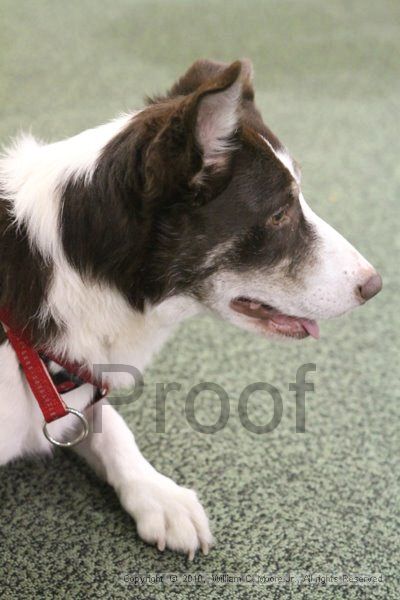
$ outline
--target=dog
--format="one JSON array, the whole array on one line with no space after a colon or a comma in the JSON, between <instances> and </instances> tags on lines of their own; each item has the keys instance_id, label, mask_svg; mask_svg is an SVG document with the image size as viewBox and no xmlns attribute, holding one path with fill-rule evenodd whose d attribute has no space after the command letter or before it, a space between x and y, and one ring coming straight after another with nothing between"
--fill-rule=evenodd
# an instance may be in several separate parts
<instances>
[{"instance_id":1,"label":"dog","mask_svg":"<svg viewBox=\"0 0 400 600\"><path fill-rule=\"evenodd\" d=\"M312 211L302 195L300 166L265 124L254 102L252 66L248 59L227 64L208 60L197 60L164 96L148 98L143 109L59 142L45 144L28 135L17 138L0 159L0 307L7 307L20 330L28 331L34 347L92 369L94 364L127 364L143 370L180 321L205 310L242 328L272 339L300 339L319 336L318 320L337 317L366 302L382 289L381 276L345 239ZM199 548L206 554L213 542L208 520L195 492L158 473L141 454L130 430L106 398L91 404L92 387L87 383L66 394L67 405L83 412L92 424L95 411L102 411L102 432L90 434L74 449L116 490L122 505L135 520L139 536L162 551L166 548L186 553L192 559ZM50 453L52 446L42 433L43 419L13 349L3 334L0 340L0 465L25 455ZM75 428L72 414L52 423L52 435L62 437ZM126 384L127 374L110 373L107 380L112 389Z\"/></svg>"}]
</instances>

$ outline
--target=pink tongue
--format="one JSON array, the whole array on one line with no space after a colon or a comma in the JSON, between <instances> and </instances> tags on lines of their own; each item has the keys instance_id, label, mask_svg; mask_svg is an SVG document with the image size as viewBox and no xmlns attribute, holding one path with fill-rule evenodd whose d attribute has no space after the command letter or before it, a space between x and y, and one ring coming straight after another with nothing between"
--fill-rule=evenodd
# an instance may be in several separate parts
<instances>
[{"instance_id":1,"label":"pink tongue","mask_svg":"<svg viewBox=\"0 0 400 600\"><path fill-rule=\"evenodd\" d=\"M305 319L299 319L299 320L304 328L310 335L316 339L319 339L320 335L319 327L317 322L313 320Z\"/></svg>"}]
</instances>

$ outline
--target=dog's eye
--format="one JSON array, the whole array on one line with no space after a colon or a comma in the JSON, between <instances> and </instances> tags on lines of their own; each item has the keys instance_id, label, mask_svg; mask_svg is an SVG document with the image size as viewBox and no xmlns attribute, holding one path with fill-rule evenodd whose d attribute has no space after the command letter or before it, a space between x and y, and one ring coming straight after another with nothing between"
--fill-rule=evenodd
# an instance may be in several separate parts
<instances>
[{"instance_id":1,"label":"dog's eye","mask_svg":"<svg viewBox=\"0 0 400 600\"><path fill-rule=\"evenodd\" d=\"M288 217L287 212L288 208L287 206L283 208L282 208L277 211L270 217L268 221L270 225L276 226L280 226L287 221Z\"/></svg>"}]
</instances>

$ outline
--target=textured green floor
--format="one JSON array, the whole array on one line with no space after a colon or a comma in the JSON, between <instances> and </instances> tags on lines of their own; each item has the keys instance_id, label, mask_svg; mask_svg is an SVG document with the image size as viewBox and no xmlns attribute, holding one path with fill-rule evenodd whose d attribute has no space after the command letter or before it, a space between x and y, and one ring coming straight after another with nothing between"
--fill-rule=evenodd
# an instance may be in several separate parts
<instances>
[{"instance_id":1,"label":"textured green floor","mask_svg":"<svg viewBox=\"0 0 400 600\"><path fill-rule=\"evenodd\" d=\"M398 0L342 0L186 1L182 0L44 1L0 0L0 142L22 128L52 140L96 124L126 109L139 106L143 94L163 91L196 57L205 56L228 60L247 55L255 62L258 101L268 122L303 165L305 195L322 215L340 229L382 271L385 291L364 308L339 321L322 325L322 340L278 347L221 323L201 319L185 324L148 370L142 402L121 407L145 455L161 470L181 483L195 486L209 512L217 544L208 557L197 557L192 565L168 551L161 555L138 540L133 522L120 508L113 492L72 455L59 453L52 462L19 462L0 470L1 598L156 598L165 596L209 598L399 598L396 577L399 570L399 460L398 312L399 192L399 71L400 9ZM383 582L374 587L289 585L264 586L162 584L129 587L124 581L126 573L194 573L382 573ZM185 391L200 381L215 381L230 393L231 413L227 427L215 435L198 434L189 427L184 416ZM254 435L242 427L237 415L237 399L245 385L264 380L280 389L284 405L283 421L272 434ZM306 434L295 433L293 392L287 390L299 365L316 362L315 393L308 395ZM155 383L179 381L183 388L168 401L166 434L155 433ZM218 405L211 395L198 399L198 419L210 424L218 417ZM270 402L260 394L248 406L252 420L260 424L270 418Z\"/></svg>"}]
</instances>

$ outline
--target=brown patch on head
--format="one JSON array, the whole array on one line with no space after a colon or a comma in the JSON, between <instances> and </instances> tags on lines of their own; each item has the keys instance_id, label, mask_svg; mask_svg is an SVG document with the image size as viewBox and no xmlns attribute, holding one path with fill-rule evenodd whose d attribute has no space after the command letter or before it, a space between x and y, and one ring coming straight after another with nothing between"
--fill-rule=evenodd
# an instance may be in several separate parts
<instances>
[{"instance_id":1,"label":"brown patch on head","mask_svg":"<svg viewBox=\"0 0 400 600\"><path fill-rule=\"evenodd\" d=\"M259 132L267 138L275 149L282 147L279 141L265 125L254 103L254 92L252 84L253 69L250 61L246 59L229 64L221 62L202 59L195 62L166 95L149 100L149 106L133 120L131 130L142 131L136 138L141 137L142 161L144 168L144 191L149 198L162 197L167 204L170 198L202 188L201 193L209 198L221 184L216 180L228 172L238 136L237 132L244 127ZM126 132L115 138L117 143Z\"/></svg>"},{"instance_id":2,"label":"brown patch on head","mask_svg":"<svg viewBox=\"0 0 400 600\"><path fill-rule=\"evenodd\" d=\"M105 147L89 184L82 179L70 181L64 188L61 226L64 249L72 265L86 276L109 283L121 291L135 308L143 309L147 301L153 303L171 295L183 292L197 296L201 295L205 279L222 265L232 270L243 271L255 268L271 269L283 260L297 267L305 262L313 242L312 236L303 220L290 173L260 136L264 136L275 150L283 148L279 141L265 125L253 101L249 63L242 61L226 65L209 61L197 61L166 96L152 101ZM270 227L271 216L287 204L289 208L287 227ZM224 243L231 250L221 253L215 251ZM205 257L218 256L218 260L209 261L205 267Z\"/></svg>"},{"instance_id":3,"label":"brown patch on head","mask_svg":"<svg viewBox=\"0 0 400 600\"><path fill-rule=\"evenodd\" d=\"M86 275L114 281L135 306L142 308L148 285L146 269L159 222L168 211L176 213L176 221L183 217L186 210L204 203L225 186L233 149L232 139L238 126L242 78L246 70L241 62L237 61L203 83L189 95L166 98L162 101L152 104L132 118L126 127L107 144L103 151L89 186L82 180L71 180L64 186L61 222L64 248L72 264ZM174 231L168 234L175 238L180 231Z\"/></svg>"}]
</instances>

